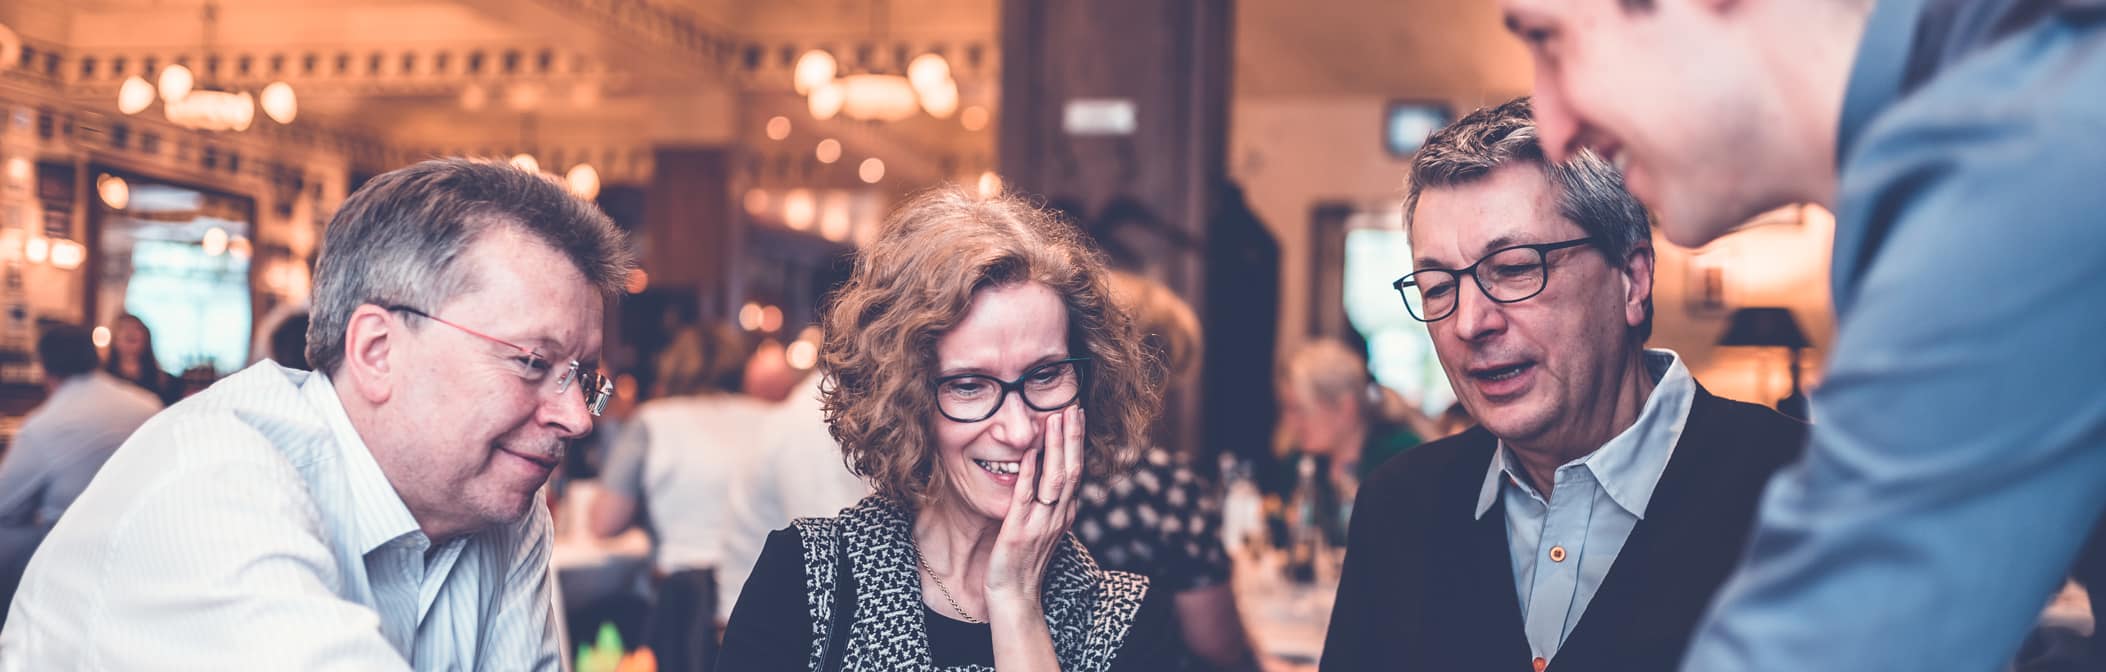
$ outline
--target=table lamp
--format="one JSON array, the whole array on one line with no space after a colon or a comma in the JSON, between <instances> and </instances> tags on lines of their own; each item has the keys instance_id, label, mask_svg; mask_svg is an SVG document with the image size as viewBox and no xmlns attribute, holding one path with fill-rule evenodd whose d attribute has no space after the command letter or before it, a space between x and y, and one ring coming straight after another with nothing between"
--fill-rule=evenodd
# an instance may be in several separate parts
<instances>
[{"instance_id":1,"label":"table lamp","mask_svg":"<svg viewBox=\"0 0 2106 672\"><path fill-rule=\"evenodd\" d=\"M1731 316L1728 327L1717 343L1722 346L1783 347L1789 351L1791 391L1790 395L1778 401L1775 406L1779 412L1803 420L1808 419L1808 401L1801 388L1800 351L1811 345L1789 309L1780 307L1750 307L1736 310Z\"/></svg>"}]
</instances>

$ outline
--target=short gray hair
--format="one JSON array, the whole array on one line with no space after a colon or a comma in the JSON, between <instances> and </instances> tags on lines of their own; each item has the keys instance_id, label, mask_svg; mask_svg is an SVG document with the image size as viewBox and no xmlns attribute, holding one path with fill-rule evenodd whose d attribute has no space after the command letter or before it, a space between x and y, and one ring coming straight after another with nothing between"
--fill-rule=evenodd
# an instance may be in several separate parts
<instances>
[{"instance_id":1,"label":"short gray hair","mask_svg":"<svg viewBox=\"0 0 2106 672\"><path fill-rule=\"evenodd\" d=\"M424 161L374 178L346 200L329 224L316 270L306 355L314 370L333 375L342 363L349 317L362 305L403 305L429 310L475 288L469 271L456 263L472 243L497 226L520 232L565 255L590 285L609 298L617 297L635 264L625 235L595 206L568 193L554 181L498 161L450 158Z\"/></svg>"},{"instance_id":2,"label":"short gray hair","mask_svg":"<svg viewBox=\"0 0 2106 672\"><path fill-rule=\"evenodd\" d=\"M1579 149L1566 163L1549 162L1539 142L1529 97L1521 97L1495 107L1479 109L1430 136L1413 158L1407 195L1403 207L1405 227L1409 230L1423 189L1464 185L1484 178L1500 167L1516 163L1536 163L1558 190L1559 213L1582 228L1611 261L1621 265L1651 244L1651 221L1643 205L1629 192L1619 171L1595 152ZM1644 322L1634 329L1637 341L1643 343L1651 334L1653 307L1648 296Z\"/></svg>"}]
</instances>

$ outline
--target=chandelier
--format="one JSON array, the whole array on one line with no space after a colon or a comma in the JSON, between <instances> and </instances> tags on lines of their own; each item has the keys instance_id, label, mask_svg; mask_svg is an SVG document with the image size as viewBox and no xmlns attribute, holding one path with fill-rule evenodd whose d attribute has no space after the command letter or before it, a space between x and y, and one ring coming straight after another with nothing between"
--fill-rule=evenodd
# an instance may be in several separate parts
<instances>
[{"instance_id":1,"label":"chandelier","mask_svg":"<svg viewBox=\"0 0 2106 672\"><path fill-rule=\"evenodd\" d=\"M163 115L170 122L186 128L208 131L246 131L252 124L259 105L266 116L280 124L290 124L297 115L297 98L291 86L283 81L271 83L255 95L247 91L223 90L200 86L191 70L178 62L161 69L156 82L152 84L138 74L127 78L118 89L118 109L129 116L148 109L158 99L163 105ZM205 50L210 53L216 28L216 4L208 3L204 6Z\"/></svg>"},{"instance_id":2,"label":"chandelier","mask_svg":"<svg viewBox=\"0 0 2106 672\"><path fill-rule=\"evenodd\" d=\"M840 115L863 121L900 121L923 111L937 118L947 118L957 110L960 94L947 62L941 55L933 53L922 54L911 61L904 74L871 72L838 76L838 63L830 52L814 49L803 54L793 68L793 86L799 94L807 96L807 108L814 118L824 120Z\"/></svg>"}]
</instances>

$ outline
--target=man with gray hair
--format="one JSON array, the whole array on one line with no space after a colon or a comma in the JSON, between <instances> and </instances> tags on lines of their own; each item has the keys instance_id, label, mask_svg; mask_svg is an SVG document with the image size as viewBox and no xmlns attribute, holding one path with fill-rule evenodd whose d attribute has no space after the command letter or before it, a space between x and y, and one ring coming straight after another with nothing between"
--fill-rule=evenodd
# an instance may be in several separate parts
<instances>
[{"instance_id":1,"label":"man with gray hair","mask_svg":"<svg viewBox=\"0 0 2106 672\"><path fill-rule=\"evenodd\" d=\"M1584 151L1562 165L1545 160L1526 98L1475 112L1429 138L1414 159L1404 214L1414 269L1394 283L1411 316L1425 323L1458 401L1482 424L1384 463L1362 486L1354 507L1345 566L1322 664L1326 671L1389 669L1512 671L1671 669L1679 659L1702 610L1738 559L1762 487L1771 473L1796 457L1806 427L1767 408L1714 397L1695 381L1676 352L1644 348L1651 326L1653 255L1648 216L1607 161Z\"/></svg>"},{"instance_id":2,"label":"man with gray hair","mask_svg":"<svg viewBox=\"0 0 2106 672\"><path fill-rule=\"evenodd\" d=\"M32 561L0 638L0 670L555 670L560 665L551 602L550 519L537 494L571 440L586 434L612 389L595 371L604 310L632 268L626 240L604 215L547 179L499 163L453 159L429 161L377 177L348 199L329 226L317 272L307 354L313 372L260 362L152 419L121 447L48 537Z\"/></svg>"}]
</instances>

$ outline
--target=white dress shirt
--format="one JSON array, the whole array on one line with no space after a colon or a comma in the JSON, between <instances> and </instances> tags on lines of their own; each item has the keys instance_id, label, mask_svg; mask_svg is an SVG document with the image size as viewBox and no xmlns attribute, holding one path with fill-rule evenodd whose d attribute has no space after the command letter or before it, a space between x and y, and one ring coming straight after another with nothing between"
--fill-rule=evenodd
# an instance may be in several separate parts
<instances>
[{"instance_id":1,"label":"white dress shirt","mask_svg":"<svg viewBox=\"0 0 2106 672\"><path fill-rule=\"evenodd\" d=\"M829 431L819 395L822 374L812 372L764 421L766 429L764 445L748 464L747 476L731 483L728 523L722 534L724 559L717 575L726 587L719 602L727 618L760 556L770 532L788 527L797 518L834 516L855 505L871 492L867 484L847 469L841 449Z\"/></svg>"},{"instance_id":2,"label":"white dress shirt","mask_svg":"<svg viewBox=\"0 0 2106 672\"><path fill-rule=\"evenodd\" d=\"M1492 507L1495 497L1502 497L1511 560L1526 636L1535 658L1550 661L1571 633L1640 519L1685 427L1695 395L1696 383L1675 352L1657 349L1644 352L1645 367L1656 383L1635 423L1592 452L1557 468L1550 500L1540 495L1502 440L1490 463L1475 513L1480 520Z\"/></svg>"},{"instance_id":3,"label":"white dress shirt","mask_svg":"<svg viewBox=\"0 0 2106 672\"><path fill-rule=\"evenodd\" d=\"M539 500L521 520L432 546L354 430L327 377L263 361L156 416L123 445L54 529L31 562L0 638L0 672L55 670L557 670L559 662L551 604L550 518Z\"/></svg>"}]
</instances>

